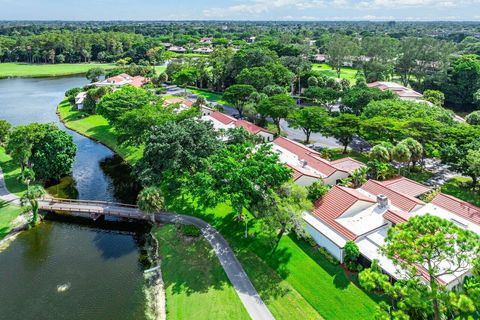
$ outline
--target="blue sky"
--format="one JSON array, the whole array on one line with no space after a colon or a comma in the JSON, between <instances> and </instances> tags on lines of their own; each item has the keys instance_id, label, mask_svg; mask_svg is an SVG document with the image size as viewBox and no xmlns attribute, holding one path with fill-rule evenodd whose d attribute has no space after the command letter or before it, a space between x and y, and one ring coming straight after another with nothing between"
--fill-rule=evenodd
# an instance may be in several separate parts
<instances>
[{"instance_id":1,"label":"blue sky","mask_svg":"<svg viewBox=\"0 0 480 320\"><path fill-rule=\"evenodd\" d=\"M31 0L0 0L0 20L7 20L167 20L304 20L308 21L323 20L472 20L480 21L480 0L199 0L166 0Z\"/></svg>"}]
</instances>

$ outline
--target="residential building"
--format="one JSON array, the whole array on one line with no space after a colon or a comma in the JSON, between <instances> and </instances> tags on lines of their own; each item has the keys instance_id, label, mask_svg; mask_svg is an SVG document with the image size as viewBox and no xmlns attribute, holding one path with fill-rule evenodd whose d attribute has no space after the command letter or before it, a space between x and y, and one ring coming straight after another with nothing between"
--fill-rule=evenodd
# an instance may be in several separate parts
<instances>
[{"instance_id":1,"label":"residential building","mask_svg":"<svg viewBox=\"0 0 480 320\"><path fill-rule=\"evenodd\" d=\"M209 54L213 52L213 49L209 47L202 47L200 48L195 49L194 48L193 53L200 54Z\"/></svg>"},{"instance_id":2,"label":"residential building","mask_svg":"<svg viewBox=\"0 0 480 320\"><path fill-rule=\"evenodd\" d=\"M190 100L178 97L174 97L174 98L165 99L164 101L164 105L170 106L173 105L178 105L178 108L175 110L178 112L185 110L193 106L193 102Z\"/></svg>"},{"instance_id":3,"label":"residential building","mask_svg":"<svg viewBox=\"0 0 480 320\"><path fill-rule=\"evenodd\" d=\"M110 86L114 88L118 88L127 85L131 85L137 87L141 87L149 81L145 77L139 76L135 76L133 77L125 73L124 73L108 78L107 79L93 83L94 85L99 86Z\"/></svg>"},{"instance_id":4,"label":"residential building","mask_svg":"<svg viewBox=\"0 0 480 320\"><path fill-rule=\"evenodd\" d=\"M200 43L205 44L212 44L213 40L213 37L205 37L200 39Z\"/></svg>"},{"instance_id":5,"label":"residential building","mask_svg":"<svg viewBox=\"0 0 480 320\"><path fill-rule=\"evenodd\" d=\"M75 105L77 108L77 110L82 110L83 108L83 104L85 99L87 95L87 92L79 92L75 97Z\"/></svg>"},{"instance_id":6,"label":"residential building","mask_svg":"<svg viewBox=\"0 0 480 320\"><path fill-rule=\"evenodd\" d=\"M177 53L186 53L187 51L187 49L183 47L179 46L172 46L168 48L168 52L169 51Z\"/></svg>"},{"instance_id":7,"label":"residential building","mask_svg":"<svg viewBox=\"0 0 480 320\"><path fill-rule=\"evenodd\" d=\"M273 141L274 135L273 133L268 130L254 124L248 121L244 120L238 120L234 123L236 127L240 127L244 129L251 134L260 136L263 140L265 142L269 142Z\"/></svg>"},{"instance_id":8,"label":"residential building","mask_svg":"<svg viewBox=\"0 0 480 320\"><path fill-rule=\"evenodd\" d=\"M405 222L411 217L417 215L431 214L448 220L463 228L480 234L480 209L470 204L451 196L440 193L428 204L418 198L432 189L404 177L399 177L386 181L381 181L370 180L360 188L354 189L339 186L335 186L323 197L316 202L314 210L304 215L308 231L316 242L327 250L340 261L343 262L343 250L346 242L350 240L356 243L360 251L363 263L368 265L372 260L377 259L382 270L393 279L401 279L405 274L393 262L381 253L380 248L384 243L389 228L399 223ZM439 280L450 289L461 283L468 272L461 272L454 274L442 275ZM423 266L418 266L420 273L424 273Z\"/></svg>"},{"instance_id":9,"label":"residential building","mask_svg":"<svg viewBox=\"0 0 480 320\"><path fill-rule=\"evenodd\" d=\"M369 82L368 87L373 88L377 88L383 91L388 90L392 91L396 94L402 99L407 100L421 101L423 97L423 95L422 94L415 91L402 85L392 82L385 82L375 81L377 82L370 83Z\"/></svg>"},{"instance_id":10,"label":"residential building","mask_svg":"<svg viewBox=\"0 0 480 320\"><path fill-rule=\"evenodd\" d=\"M348 177L356 170L364 166L364 164L351 158L345 158L334 161L329 161L321 157L320 153L305 146L299 143L283 137L278 137L273 141L272 146L273 150L279 154L280 161L288 165L293 171L293 178L298 185L309 186L319 179L323 179L324 183L331 185L335 185L340 180Z\"/></svg>"}]
</instances>

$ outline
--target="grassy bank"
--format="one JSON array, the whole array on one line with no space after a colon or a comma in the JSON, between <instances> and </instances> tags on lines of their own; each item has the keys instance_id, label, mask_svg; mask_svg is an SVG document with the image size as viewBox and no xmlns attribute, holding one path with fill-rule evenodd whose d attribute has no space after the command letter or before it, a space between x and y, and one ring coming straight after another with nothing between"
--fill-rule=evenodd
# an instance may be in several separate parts
<instances>
[{"instance_id":1,"label":"grassy bank","mask_svg":"<svg viewBox=\"0 0 480 320\"><path fill-rule=\"evenodd\" d=\"M377 303L353 283L339 266L331 265L316 251L304 242L288 236L282 238L277 250L272 254L270 239L259 224L253 224L250 229L251 236L247 239L243 238L244 225L237 222L231 209L226 203L213 209L204 210L191 205L184 207L171 208L176 211L198 216L212 224L228 241L257 290L273 314L278 319L344 319L371 319ZM170 258L174 263L164 267L164 277L170 281L170 292L167 291L168 309L170 313L179 315L184 318L189 316L181 313L182 308L189 308L197 298L195 305L209 303L209 294L219 298L229 296L228 292L207 291L200 295L189 297L187 288L182 286L187 280L196 286L209 286L208 282L215 281L219 275L209 278L202 275L192 280L193 275L190 267L183 269L183 264L187 265L190 258L189 250L194 250L187 246L182 248L180 243L175 247L171 244L163 249L165 253L184 250L183 255L188 255L188 259L177 258L178 254L171 254ZM97 116L86 117L83 113L74 110L65 102L58 107L60 116L70 128L104 143L117 151L131 163L141 156L139 150L121 148L116 143L115 134L104 118ZM196 258L206 259L203 253ZM223 308L238 308L229 305Z\"/></svg>"},{"instance_id":2,"label":"grassy bank","mask_svg":"<svg viewBox=\"0 0 480 320\"><path fill-rule=\"evenodd\" d=\"M26 191L26 187L23 183L19 182L18 178L21 172L20 166L13 162L10 156L7 155L4 148L0 146L0 167L3 172L6 185L7 188L10 192L20 196Z\"/></svg>"},{"instance_id":3,"label":"grassy bank","mask_svg":"<svg viewBox=\"0 0 480 320\"><path fill-rule=\"evenodd\" d=\"M159 242L159 253L162 260L162 270L166 293L167 315L169 319L195 319L199 320L206 319L249 319L248 315L210 246L204 238L189 238L182 235L174 225L166 225L157 228L153 231Z\"/></svg>"},{"instance_id":4,"label":"grassy bank","mask_svg":"<svg viewBox=\"0 0 480 320\"><path fill-rule=\"evenodd\" d=\"M113 64L88 63L70 64L37 64L15 63L0 63L0 78L19 77L50 77L74 75L86 73L90 69L94 67L101 67L105 69L110 69L116 66Z\"/></svg>"},{"instance_id":5,"label":"grassy bank","mask_svg":"<svg viewBox=\"0 0 480 320\"><path fill-rule=\"evenodd\" d=\"M2 239L11 231L12 227L12 223L22 212L22 208L15 206L9 205L5 203L0 203L0 240Z\"/></svg>"},{"instance_id":6,"label":"grassy bank","mask_svg":"<svg viewBox=\"0 0 480 320\"><path fill-rule=\"evenodd\" d=\"M135 147L130 147L118 144L115 130L111 127L106 119L99 115L89 115L81 111L74 110L67 100L63 100L57 108L58 115L66 127L99 142L104 144L122 157L127 161L134 164L142 156L143 150Z\"/></svg>"}]
</instances>

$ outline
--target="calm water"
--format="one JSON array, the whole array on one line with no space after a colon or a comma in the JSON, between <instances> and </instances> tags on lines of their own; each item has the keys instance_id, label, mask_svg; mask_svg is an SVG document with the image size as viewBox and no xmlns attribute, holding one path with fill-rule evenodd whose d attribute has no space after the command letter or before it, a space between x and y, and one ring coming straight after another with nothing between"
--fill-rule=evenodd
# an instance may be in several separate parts
<instances>
[{"instance_id":1,"label":"calm water","mask_svg":"<svg viewBox=\"0 0 480 320\"><path fill-rule=\"evenodd\" d=\"M23 233L0 255L0 319L144 319L144 307L142 290L143 280L142 266L140 262L142 242L139 232L119 232L120 223L77 224L49 221L34 229ZM60 124L55 111L65 92L69 88L86 84L86 80L80 77L46 79L0 79L0 119L5 119L14 125L36 122L53 122L72 135L78 149L72 175L74 186L79 199L114 200L132 203L136 196L135 185L130 176L128 167L106 147L65 128Z\"/></svg>"}]
</instances>

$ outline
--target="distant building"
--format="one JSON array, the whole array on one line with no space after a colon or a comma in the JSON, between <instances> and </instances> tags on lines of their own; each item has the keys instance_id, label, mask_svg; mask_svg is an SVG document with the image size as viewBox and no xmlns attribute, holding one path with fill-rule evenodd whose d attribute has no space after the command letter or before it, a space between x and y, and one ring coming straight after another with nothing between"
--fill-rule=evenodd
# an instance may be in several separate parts
<instances>
[{"instance_id":1,"label":"distant building","mask_svg":"<svg viewBox=\"0 0 480 320\"><path fill-rule=\"evenodd\" d=\"M213 37L205 37L200 39L200 43L205 44L212 44L213 40Z\"/></svg>"},{"instance_id":2,"label":"distant building","mask_svg":"<svg viewBox=\"0 0 480 320\"><path fill-rule=\"evenodd\" d=\"M168 48L168 51L178 53L186 53L187 51L188 50L183 47L179 46L172 46Z\"/></svg>"},{"instance_id":3,"label":"distant building","mask_svg":"<svg viewBox=\"0 0 480 320\"><path fill-rule=\"evenodd\" d=\"M203 48L198 48L193 50L193 53L200 54L209 54L213 52L213 49L209 47L201 47Z\"/></svg>"},{"instance_id":4,"label":"distant building","mask_svg":"<svg viewBox=\"0 0 480 320\"><path fill-rule=\"evenodd\" d=\"M408 100L421 101L423 97L423 95L422 94L415 91L402 85L392 82L382 82L378 81L376 82L370 83L369 82L368 87L372 88L376 88L382 90L382 91L389 90L393 92L398 95L401 99Z\"/></svg>"},{"instance_id":5,"label":"distant building","mask_svg":"<svg viewBox=\"0 0 480 320\"><path fill-rule=\"evenodd\" d=\"M87 92L79 92L75 97L75 105L78 111L83 109L83 104L85 99L87 95Z\"/></svg>"},{"instance_id":6,"label":"distant building","mask_svg":"<svg viewBox=\"0 0 480 320\"><path fill-rule=\"evenodd\" d=\"M92 84L99 86L110 86L114 88L118 88L127 85L131 85L137 87L141 87L149 81L144 77L140 76L135 76L133 77L125 73L123 73L116 76L110 77L102 81L97 82Z\"/></svg>"},{"instance_id":7,"label":"distant building","mask_svg":"<svg viewBox=\"0 0 480 320\"><path fill-rule=\"evenodd\" d=\"M179 107L175 110L178 112L188 109L191 107L192 107L193 103L192 101L187 99L176 97L175 98L171 98L167 99L164 100L164 105L169 106L173 105L177 105Z\"/></svg>"},{"instance_id":8,"label":"distant building","mask_svg":"<svg viewBox=\"0 0 480 320\"><path fill-rule=\"evenodd\" d=\"M313 56L313 62L318 63L325 63L327 60L327 56L324 54L317 54Z\"/></svg>"}]
</instances>

